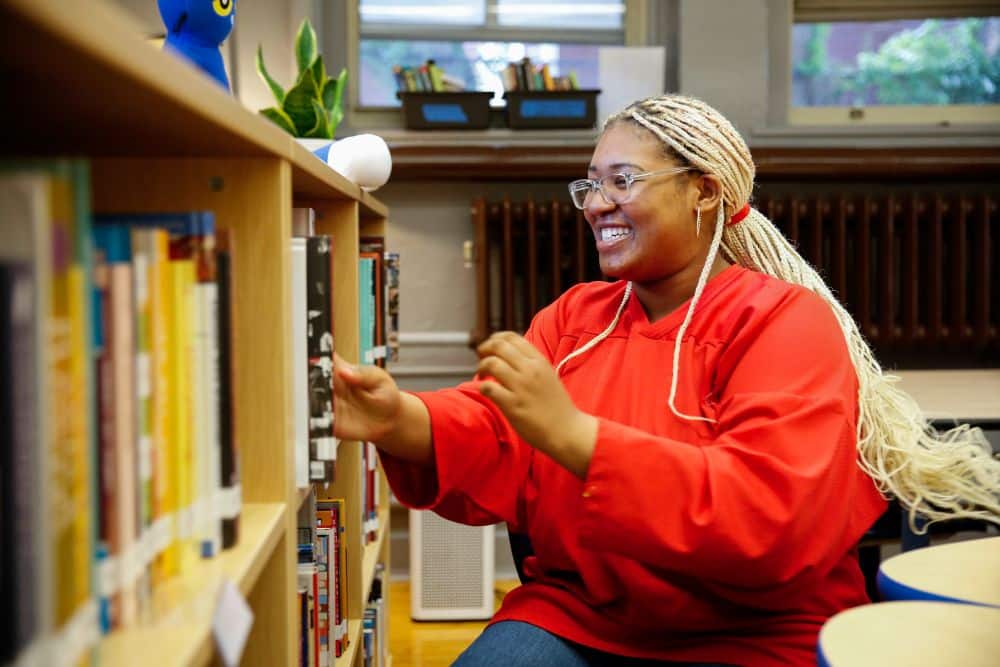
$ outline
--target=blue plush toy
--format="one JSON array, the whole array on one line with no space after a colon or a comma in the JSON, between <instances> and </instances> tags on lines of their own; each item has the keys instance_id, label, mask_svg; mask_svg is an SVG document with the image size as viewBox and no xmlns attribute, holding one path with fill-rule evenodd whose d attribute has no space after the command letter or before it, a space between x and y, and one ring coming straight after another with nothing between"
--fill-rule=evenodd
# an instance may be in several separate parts
<instances>
[{"instance_id":1,"label":"blue plush toy","mask_svg":"<svg viewBox=\"0 0 1000 667\"><path fill-rule=\"evenodd\" d=\"M158 8L167 30L165 47L181 54L229 90L229 82L219 47L233 29L236 0L158 0Z\"/></svg>"}]
</instances>

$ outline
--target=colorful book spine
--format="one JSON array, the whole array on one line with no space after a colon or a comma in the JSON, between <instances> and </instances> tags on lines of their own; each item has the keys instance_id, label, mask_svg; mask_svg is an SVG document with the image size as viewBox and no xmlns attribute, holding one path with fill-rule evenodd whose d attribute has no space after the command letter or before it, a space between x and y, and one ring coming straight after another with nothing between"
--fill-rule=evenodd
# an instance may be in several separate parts
<instances>
[{"instance_id":1,"label":"colorful book spine","mask_svg":"<svg viewBox=\"0 0 1000 667\"><path fill-rule=\"evenodd\" d=\"M103 350L99 361L99 390L101 425L100 452L102 476L102 513L106 518L104 532L107 539L108 554L101 564L100 580L112 614L109 628L135 624L139 616L138 585L144 566L140 545L141 514L138 502L141 497L137 440L136 370L135 322L132 275L132 255L128 229L120 226L96 226L93 231L97 255L94 278L101 302L101 325Z\"/></svg>"},{"instance_id":2,"label":"colorful book spine","mask_svg":"<svg viewBox=\"0 0 1000 667\"><path fill-rule=\"evenodd\" d=\"M218 321L217 330L219 390L219 430L220 452L219 469L222 498L221 511L222 547L226 549L234 547L238 542L242 497L236 422L236 394L238 386L237 368L234 362L233 345L235 330L234 268L235 256L232 233L224 229L217 232L216 267L218 283Z\"/></svg>"},{"instance_id":3,"label":"colorful book spine","mask_svg":"<svg viewBox=\"0 0 1000 667\"><path fill-rule=\"evenodd\" d=\"M385 296L386 302L386 335L387 361L394 363L399 361L399 318L400 256L398 252L384 252L386 284Z\"/></svg>"}]
</instances>

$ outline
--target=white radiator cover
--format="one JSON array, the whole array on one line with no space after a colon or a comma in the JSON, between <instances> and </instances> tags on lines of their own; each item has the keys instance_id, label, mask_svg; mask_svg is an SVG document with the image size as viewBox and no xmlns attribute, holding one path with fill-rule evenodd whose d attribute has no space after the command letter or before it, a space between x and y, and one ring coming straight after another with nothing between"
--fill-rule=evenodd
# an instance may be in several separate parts
<instances>
[{"instance_id":1,"label":"white radiator cover","mask_svg":"<svg viewBox=\"0 0 1000 667\"><path fill-rule=\"evenodd\" d=\"M411 617L415 620L479 620L491 618L494 608L494 526L468 526L448 521L429 511L410 510L409 517L411 603Z\"/></svg>"}]
</instances>

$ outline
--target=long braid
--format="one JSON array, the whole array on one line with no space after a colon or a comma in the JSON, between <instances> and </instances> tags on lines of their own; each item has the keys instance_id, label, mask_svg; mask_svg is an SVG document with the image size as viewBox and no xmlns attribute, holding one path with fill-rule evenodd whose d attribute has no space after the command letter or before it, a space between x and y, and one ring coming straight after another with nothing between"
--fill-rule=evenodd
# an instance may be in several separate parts
<instances>
[{"instance_id":1,"label":"long braid","mask_svg":"<svg viewBox=\"0 0 1000 667\"><path fill-rule=\"evenodd\" d=\"M668 152L700 171L718 176L723 189L710 250L675 343L669 406L674 413L684 419L710 421L705 418L683 414L674 405L678 380L681 341L692 319L718 251L730 262L808 288L829 304L843 332L858 381L859 414L857 428L859 463L884 495L897 497L908 510L911 524L918 531L937 521L958 518L977 518L1000 524L1000 461L993 458L990 445L981 430L963 425L940 434L930 427L913 398L895 386L899 378L884 374L852 317L838 301L815 269L807 263L766 216L751 208L748 216L737 224L727 224L742 203L749 202L755 171L750 152L739 133L722 115L702 101L677 95L667 95L638 101L607 120L605 127L628 121L646 129L662 141ZM627 290L614 321L604 333L570 355L574 357L590 349L614 329L631 289ZM928 522L922 527L915 526L918 514Z\"/></svg>"}]
</instances>

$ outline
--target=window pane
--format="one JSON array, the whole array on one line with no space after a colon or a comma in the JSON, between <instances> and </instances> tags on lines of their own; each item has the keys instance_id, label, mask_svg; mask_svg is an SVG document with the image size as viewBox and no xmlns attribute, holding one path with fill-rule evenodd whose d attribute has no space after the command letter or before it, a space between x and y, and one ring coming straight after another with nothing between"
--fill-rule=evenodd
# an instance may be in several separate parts
<instances>
[{"instance_id":1,"label":"window pane","mask_svg":"<svg viewBox=\"0 0 1000 667\"><path fill-rule=\"evenodd\" d=\"M359 9L362 23L388 23L418 25L482 25L485 21L485 8L486 0L360 0Z\"/></svg>"},{"instance_id":2,"label":"window pane","mask_svg":"<svg viewBox=\"0 0 1000 667\"><path fill-rule=\"evenodd\" d=\"M502 104L503 87L499 72L510 62L529 57L535 64L548 63L553 76L563 76L574 70L581 88L596 88L598 78L598 45L583 45L539 43L464 41L465 42L361 39L360 106L397 106L401 103L395 96L397 88L392 72L393 65L418 66L433 58L445 74L464 82L467 90L494 91L493 105Z\"/></svg>"},{"instance_id":3,"label":"window pane","mask_svg":"<svg viewBox=\"0 0 1000 667\"><path fill-rule=\"evenodd\" d=\"M793 26L792 77L792 106L834 106L1000 104L1000 17L947 20L904 20L869 22L804 23Z\"/></svg>"},{"instance_id":4,"label":"window pane","mask_svg":"<svg viewBox=\"0 0 1000 667\"><path fill-rule=\"evenodd\" d=\"M496 8L498 25L507 26L529 27L550 29L556 26L563 28L617 30L623 29L624 2L608 0L576 0L572 2L539 2L535 0L498 0Z\"/></svg>"}]
</instances>

